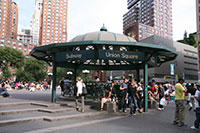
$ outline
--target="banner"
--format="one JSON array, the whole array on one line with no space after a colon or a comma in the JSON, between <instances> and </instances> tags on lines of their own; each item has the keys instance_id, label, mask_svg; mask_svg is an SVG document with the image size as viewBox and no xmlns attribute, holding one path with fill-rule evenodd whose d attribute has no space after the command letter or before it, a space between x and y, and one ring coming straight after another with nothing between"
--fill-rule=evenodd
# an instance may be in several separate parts
<instances>
[{"instance_id":1,"label":"banner","mask_svg":"<svg viewBox=\"0 0 200 133\"><path fill-rule=\"evenodd\" d=\"M174 64L170 64L170 74L173 75L174 75Z\"/></svg>"}]
</instances>

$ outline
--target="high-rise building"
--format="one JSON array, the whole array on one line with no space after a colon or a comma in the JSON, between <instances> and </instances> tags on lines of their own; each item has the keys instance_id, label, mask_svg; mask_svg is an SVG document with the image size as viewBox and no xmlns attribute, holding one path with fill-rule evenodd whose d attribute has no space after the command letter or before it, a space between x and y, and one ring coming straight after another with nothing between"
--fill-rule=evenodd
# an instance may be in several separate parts
<instances>
[{"instance_id":1,"label":"high-rise building","mask_svg":"<svg viewBox=\"0 0 200 133\"><path fill-rule=\"evenodd\" d=\"M39 43L42 45L51 44L49 43L54 43L67 42L67 22L68 4L68 0L43 0L43 6L41 14L40 30L40 34Z\"/></svg>"},{"instance_id":2,"label":"high-rise building","mask_svg":"<svg viewBox=\"0 0 200 133\"><path fill-rule=\"evenodd\" d=\"M32 17L31 25L32 31L33 40L32 40L34 44L38 45L39 43L39 37L40 23L40 18L42 9L43 1L44 0L35 0L35 9L34 13Z\"/></svg>"},{"instance_id":3,"label":"high-rise building","mask_svg":"<svg viewBox=\"0 0 200 133\"><path fill-rule=\"evenodd\" d=\"M196 0L196 18L197 30L196 35L198 46L197 45L198 49L198 78L200 81L200 0Z\"/></svg>"},{"instance_id":4,"label":"high-rise building","mask_svg":"<svg viewBox=\"0 0 200 133\"><path fill-rule=\"evenodd\" d=\"M22 29L21 32L18 33L17 40L18 40L25 43L31 43L32 42L32 38L33 38L31 34L31 30L29 29Z\"/></svg>"},{"instance_id":5,"label":"high-rise building","mask_svg":"<svg viewBox=\"0 0 200 133\"><path fill-rule=\"evenodd\" d=\"M123 28L124 34L129 35L133 37L135 37L135 39L139 41L143 39L153 35L157 35L168 39L173 39L172 28L172 0L128 0L128 11L123 17Z\"/></svg>"},{"instance_id":6,"label":"high-rise building","mask_svg":"<svg viewBox=\"0 0 200 133\"><path fill-rule=\"evenodd\" d=\"M12 34L11 30L12 32L12 0L0 0L0 36L3 37L11 37Z\"/></svg>"},{"instance_id":7,"label":"high-rise building","mask_svg":"<svg viewBox=\"0 0 200 133\"><path fill-rule=\"evenodd\" d=\"M18 7L16 3L14 2L12 2L12 18L11 16L12 20L12 29L11 38L13 39L17 39L18 24Z\"/></svg>"}]
</instances>

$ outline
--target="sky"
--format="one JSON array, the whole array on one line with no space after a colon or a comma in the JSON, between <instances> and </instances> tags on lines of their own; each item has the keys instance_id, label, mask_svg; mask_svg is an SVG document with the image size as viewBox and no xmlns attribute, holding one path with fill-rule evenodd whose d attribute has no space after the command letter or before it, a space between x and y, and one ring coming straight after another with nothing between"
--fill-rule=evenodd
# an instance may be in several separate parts
<instances>
[{"instance_id":1,"label":"sky","mask_svg":"<svg viewBox=\"0 0 200 133\"><path fill-rule=\"evenodd\" d=\"M108 31L118 33L123 33L123 16L127 11L127 0L68 0L68 41L78 35L83 34L90 32L99 31L103 24L107 27ZM174 40L178 40L183 38L184 32L191 33L196 31L196 13L195 0L172 0L173 24L173 36ZM18 4L19 12L19 31L23 28L30 28L30 23L35 7L35 0L13 0Z\"/></svg>"}]
</instances>

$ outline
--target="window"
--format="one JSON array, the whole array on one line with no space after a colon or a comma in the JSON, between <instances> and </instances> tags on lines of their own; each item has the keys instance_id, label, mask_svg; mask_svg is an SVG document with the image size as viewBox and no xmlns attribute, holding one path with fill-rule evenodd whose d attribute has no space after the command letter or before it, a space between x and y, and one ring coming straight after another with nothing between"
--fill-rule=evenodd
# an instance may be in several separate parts
<instances>
[{"instance_id":1,"label":"window","mask_svg":"<svg viewBox=\"0 0 200 133\"><path fill-rule=\"evenodd\" d=\"M4 44L4 40L1 40L1 44Z\"/></svg>"}]
</instances>

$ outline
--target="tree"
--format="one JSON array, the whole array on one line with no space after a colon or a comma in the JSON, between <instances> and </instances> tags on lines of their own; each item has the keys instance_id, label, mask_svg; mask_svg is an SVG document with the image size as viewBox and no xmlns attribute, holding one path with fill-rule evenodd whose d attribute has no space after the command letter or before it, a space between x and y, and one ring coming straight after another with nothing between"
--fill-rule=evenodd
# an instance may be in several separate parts
<instances>
[{"instance_id":1,"label":"tree","mask_svg":"<svg viewBox=\"0 0 200 133\"><path fill-rule=\"evenodd\" d=\"M188 42L190 44L188 45L195 46L193 45L197 46L197 41L194 35L195 34L189 34Z\"/></svg>"},{"instance_id":2,"label":"tree","mask_svg":"<svg viewBox=\"0 0 200 133\"><path fill-rule=\"evenodd\" d=\"M34 81L38 81L36 82L43 80L45 77L46 79L47 74L46 69L48 66L48 64L43 61L38 60L32 57L29 57L25 59L25 63L22 69L18 69L16 74L20 82L21 81L27 81L25 82Z\"/></svg>"},{"instance_id":3,"label":"tree","mask_svg":"<svg viewBox=\"0 0 200 133\"><path fill-rule=\"evenodd\" d=\"M191 46L197 47L197 41L193 33L189 34L189 38L188 36L186 31L185 31L183 40L179 40L176 42L179 42L190 45Z\"/></svg>"},{"instance_id":4,"label":"tree","mask_svg":"<svg viewBox=\"0 0 200 133\"><path fill-rule=\"evenodd\" d=\"M62 79L62 77L66 78L67 77L72 81L74 81L74 74L73 69L66 68L62 68L58 67L57 70L57 76L56 74L57 78L57 84L59 81L60 80ZM88 81L87 75L82 73L82 70L77 70L77 77L81 77L83 80L84 81ZM72 73L72 75L67 75L67 71L68 72L71 71Z\"/></svg>"},{"instance_id":5,"label":"tree","mask_svg":"<svg viewBox=\"0 0 200 133\"><path fill-rule=\"evenodd\" d=\"M9 70L9 67L16 68L21 68L23 66L25 57L22 52L16 50L8 47L0 47L0 63L1 69L3 73L3 76L7 77L7 78L11 76L11 74Z\"/></svg>"}]
</instances>

